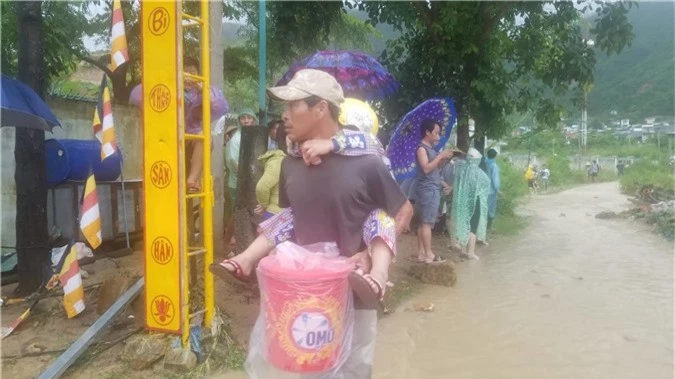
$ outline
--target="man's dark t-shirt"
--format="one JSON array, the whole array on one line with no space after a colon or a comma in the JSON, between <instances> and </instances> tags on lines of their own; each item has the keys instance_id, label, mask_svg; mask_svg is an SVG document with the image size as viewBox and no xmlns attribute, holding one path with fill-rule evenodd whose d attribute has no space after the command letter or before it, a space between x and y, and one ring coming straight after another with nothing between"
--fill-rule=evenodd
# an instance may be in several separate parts
<instances>
[{"instance_id":1,"label":"man's dark t-shirt","mask_svg":"<svg viewBox=\"0 0 675 379\"><path fill-rule=\"evenodd\" d=\"M351 256L365 248L363 241L363 226L368 216L374 209L382 208L393 218L407 199L379 157L372 155L354 157L331 154L322 157L322 164L308 167L301 158L286 157L282 164L279 188L279 205L284 208L289 207L293 208L295 243L305 245L322 242L336 242L343 256Z\"/></svg>"}]
</instances>

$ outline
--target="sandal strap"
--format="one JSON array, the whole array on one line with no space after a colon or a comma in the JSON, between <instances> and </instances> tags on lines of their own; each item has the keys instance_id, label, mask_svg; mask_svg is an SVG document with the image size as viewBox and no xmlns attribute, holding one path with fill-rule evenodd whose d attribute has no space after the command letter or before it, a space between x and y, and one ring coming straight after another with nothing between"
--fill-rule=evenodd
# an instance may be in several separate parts
<instances>
[{"instance_id":1,"label":"sandal strap","mask_svg":"<svg viewBox=\"0 0 675 379\"><path fill-rule=\"evenodd\" d=\"M234 275L239 276L243 276L243 269L240 264L239 265L236 261L229 259L228 259L224 261L219 264L224 267L227 271L227 268L224 266L227 264L232 265L230 266L234 267L234 272L232 272Z\"/></svg>"},{"instance_id":2,"label":"sandal strap","mask_svg":"<svg viewBox=\"0 0 675 379\"><path fill-rule=\"evenodd\" d=\"M381 283L376 279L371 276L370 274L363 275L363 277L370 282L375 283L375 284L378 288L377 295L381 301L384 297L384 292L385 290Z\"/></svg>"}]
</instances>

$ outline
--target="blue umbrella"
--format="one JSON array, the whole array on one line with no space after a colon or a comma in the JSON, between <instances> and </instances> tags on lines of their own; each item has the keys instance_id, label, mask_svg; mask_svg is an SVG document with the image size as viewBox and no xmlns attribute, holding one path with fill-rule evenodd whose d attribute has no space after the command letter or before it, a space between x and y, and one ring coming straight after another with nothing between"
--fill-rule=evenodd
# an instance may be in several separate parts
<instances>
[{"instance_id":1,"label":"blue umbrella","mask_svg":"<svg viewBox=\"0 0 675 379\"><path fill-rule=\"evenodd\" d=\"M20 127L50 131L55 126L60 124L56 117L44 101L27 85L3 74L1 78L0 90L1 94L0 101L1 111L0 115L2 127L7 126Z\"/></svg>"}]
</instances>

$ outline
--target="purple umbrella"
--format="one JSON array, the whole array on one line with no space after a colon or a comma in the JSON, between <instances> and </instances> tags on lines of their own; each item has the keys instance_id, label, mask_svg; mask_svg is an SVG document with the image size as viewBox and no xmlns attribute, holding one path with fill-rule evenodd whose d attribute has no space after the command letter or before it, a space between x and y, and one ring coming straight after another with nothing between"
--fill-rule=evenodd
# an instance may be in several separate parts
<instances>
[{"instance_id":1,"label":"purple umbrella","mask_svg":"<svg viewBox=\"0 0 675 379\"><path fill-rule=\"evenodd\" d=\"M391 161L391 165L394 175L399 182L414 176L417 169L417 165L415 152L421 141L421 123L426 119L432 119L438 122L441 127L440 138L438 144L434 147L437 151L441 149L449 139L453 126L456 122L457 116L454 103L450 98L433 98L425 101L417 106L411 111L404 116L395 129L387 149L387 155Z\"/></svg>"},{"instance_id":2,"label":"purple umbrella","mask_svg":"<svg viewBox=\"0 0 675 379\"><path fill-rule=\"evenodd\" d=\"M384 98L393 94L400 86L396 80L375 58L363 53L348 51L319 51L293 64L276 85L280 86L288 83L297 71L307 68L322 70L334 76L343 88L345 97L351 97L363 100L374 100Z\"/></svg>"}]
</instances>

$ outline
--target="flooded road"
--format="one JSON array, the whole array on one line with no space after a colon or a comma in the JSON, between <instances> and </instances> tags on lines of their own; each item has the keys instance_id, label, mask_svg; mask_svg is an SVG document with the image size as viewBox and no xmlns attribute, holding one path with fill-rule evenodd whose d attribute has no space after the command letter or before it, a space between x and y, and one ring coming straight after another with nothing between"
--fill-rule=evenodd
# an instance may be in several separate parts
<instances>
[{"instance_id":1,"label":"flooded road","mask_svg":"<svg viewBox=\"0 0 675 379\"><path fill-rule=\"evenodd\" d=\"M430 313L404 312L405 305L379 323L374 378L673 378L673 244L651 233L646 225L625 220L597 220L594 215L608 209L618 212L626 208L626 196L620 195L616 182L579 187L558 194L537 196L525 206L529 221L528 228L516 237L500 239L488 248L480 250L481 260L458 264L458 283L454 288L430 287L410 302L434 302L435 310Z\"/></svg>"}]
</instances>

